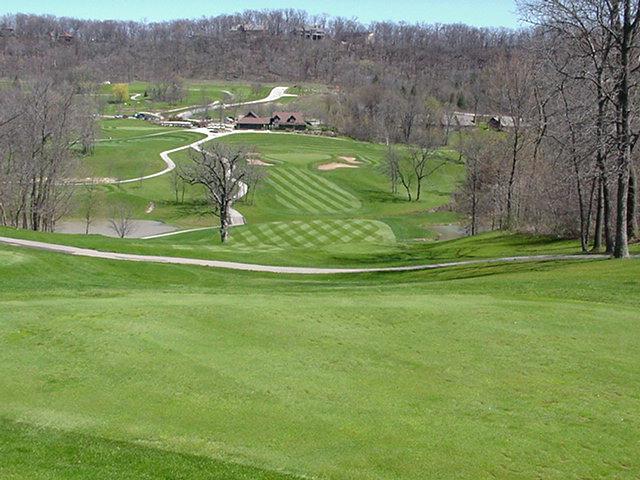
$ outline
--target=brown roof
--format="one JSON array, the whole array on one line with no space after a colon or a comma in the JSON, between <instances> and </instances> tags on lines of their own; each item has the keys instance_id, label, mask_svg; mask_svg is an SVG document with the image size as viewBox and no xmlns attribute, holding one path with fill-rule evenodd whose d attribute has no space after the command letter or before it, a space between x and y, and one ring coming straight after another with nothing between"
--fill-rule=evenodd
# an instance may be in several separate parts
<instances>
[{"instance_id":1,"label":"brown roof","mask_svg":"<svg viewBox=\"0 0 640 480\"><path fill-rule=\"evenodd\" d=\"M272 121L277 118L281 123L293 125L302 125L306 124L303 113L299 112L274 112L272 117Z\"/></svg>"},{"instance_id":2,"label":"brown roof","mask_svg":"<svg viewBox=\"0 0 640 480\"><path fill-rule=\"evenodd\" d=\"M248 114L241 118L237 122L238 124L257 125L266 125L270 123L271 119L267 117L258 117L254 112L249 112Z\"/></svg>"}]
</instances>

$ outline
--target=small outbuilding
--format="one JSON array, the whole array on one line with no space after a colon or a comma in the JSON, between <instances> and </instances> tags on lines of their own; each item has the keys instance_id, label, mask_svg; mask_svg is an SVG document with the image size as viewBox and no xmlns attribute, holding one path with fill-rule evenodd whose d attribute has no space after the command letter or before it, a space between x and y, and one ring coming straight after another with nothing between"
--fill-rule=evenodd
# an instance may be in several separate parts
<instances>
[{"instance_id":1,"label":"small outbuilding","mask_svg":"<svg viewBox=\"0 0 640 480\"><path fill-rule=\"evenodd\" d=\"M513 117L509 116L494 116L489 119L488 126L495 130L501 131L509 129L513 129L515 127L515 123Z\"/></svg>"}]
</instances>

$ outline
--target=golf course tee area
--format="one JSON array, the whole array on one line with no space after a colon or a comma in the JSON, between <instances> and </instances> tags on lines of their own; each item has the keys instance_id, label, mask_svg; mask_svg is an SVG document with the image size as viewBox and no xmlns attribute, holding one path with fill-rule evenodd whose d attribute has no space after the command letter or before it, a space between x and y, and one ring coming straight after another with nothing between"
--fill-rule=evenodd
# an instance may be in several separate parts
<instances>
[{"instance_id":1,"label":"golf course tee area","mask_svg":"<svg viewBox=\"0 0 640 480\"><path fill-rule=\"evenodd\" d=\"M95 259L4 246L0 248L0 478L83 478L277 479L318 478L340 479L505 478L636 478L639 468L640 410L638 284L640 265L637 261L539 262L466 266L428 272L302 277ZM478 248L509 248L509 236L477 238ZM474 248L470 242L448 242L450 251Z\"/></svg>"}]
</instances>

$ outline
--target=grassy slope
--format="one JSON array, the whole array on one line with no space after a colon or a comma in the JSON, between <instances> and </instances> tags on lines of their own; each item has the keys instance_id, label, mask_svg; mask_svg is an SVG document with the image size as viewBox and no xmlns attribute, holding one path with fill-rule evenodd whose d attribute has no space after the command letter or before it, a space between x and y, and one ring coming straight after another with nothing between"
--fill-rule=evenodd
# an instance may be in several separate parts
<instances>
[{"instance_id":1,"label":"grassy slope","mask_svg":"<svg viewBox=\"0 0 640 480\"><path fill-rule=\"evenodd\" d=\"M106 103L102 112L107 115L118 114L132 114L139 111L158 111L200 105L206 102L211 103L217 100L227 99L225 91L233 93L236 99L240 98L244 101L256 100L266 97L273 87L272 85L263 85L255 91L249 84L242 83L207 81L190 81L185 83L186 95L184 99L174 104L163 102L154 101L142 96L136 100L131 100L123 104ZM128 85L130 96L152 90L153 84L146 82L133 82ZM100 95L107 101L112 100L113 85L102 85Z\"/></svg>"},{"instance_id":2,"label":"grassy slope","mask_svg":"<svg viewBox=\"0 0 640 480\"><path fill-rule=\"evenodd\" d=\"M83 166L88 176L99 177L111 177L119 180L133 178L150 174L163 170L166 166L160 157L160 152L183 146L204 137L200 134L191 132L181 129L160 127L151 123L138 120L102 120L99 138L93 153L83 159Z\"/></svg>"},{"instance_id":3,"label":"grassy slope","mask_svg":"<svg viewBox=\"0 0 640 480\"><path fill-rule=\"evenodd\" d=\"M1 477L18 478L264 478L251 472L216 473L233 466L216 460L333 479L512 478L636 478L639 471L640 407L638 365L640 262L599 261L587 264L553 263L459 268L446 271L304 279L192 268L101 261L0 247L0 416L6 419L0 425Z\"/></svg>"}]
</instances>

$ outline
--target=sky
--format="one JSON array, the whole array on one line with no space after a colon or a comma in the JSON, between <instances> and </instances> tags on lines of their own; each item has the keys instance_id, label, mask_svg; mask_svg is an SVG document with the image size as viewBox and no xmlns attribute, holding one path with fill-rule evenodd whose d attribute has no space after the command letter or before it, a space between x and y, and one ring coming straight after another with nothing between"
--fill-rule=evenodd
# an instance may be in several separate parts
<instances>
[{"instance_id":1,"label":"sky","mask_svg":"<svg viewBox=\"0 0 640 480\"><path fill-rule=\"evenodd\" d=\"M270 0L54 0L0 0L0 14L15 13L32 13L81 18L159 21L180 18L195 18L242 11L248 9L267 9L292 8L305 10L312 14L326 14L358 19L364 23L380 20L404 21L408 23L424 22L429 23L464 23L477 26L510 27L518 27L518 22L514 0L328 0L317 1Z\"/></svg>"}]
</instances>

